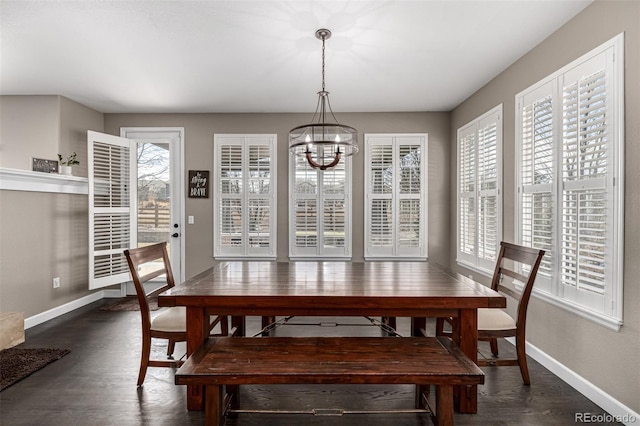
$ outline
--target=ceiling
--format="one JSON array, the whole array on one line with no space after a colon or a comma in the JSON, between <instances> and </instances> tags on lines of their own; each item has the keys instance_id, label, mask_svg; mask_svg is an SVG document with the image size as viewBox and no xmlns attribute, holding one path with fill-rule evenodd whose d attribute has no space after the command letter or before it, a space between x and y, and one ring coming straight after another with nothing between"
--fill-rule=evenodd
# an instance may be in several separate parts
<instances>
[{"instance_id":1,"label":"ceiling","mask_svg":"<svg viewBox=\"0 0 640 426\"><path fill-rule=\"evenodd\" d=\"M326 42L326 83L334 111L450 111L590 4L592 0L541 0L349 1L181 1L160 0L0 1L0 95L62 95L104 113L249 112L312 112L316 107L317 93L321 88L321 42L314 37L317 28L329 28L334 35Z\"/></svg>"}]
</instances>

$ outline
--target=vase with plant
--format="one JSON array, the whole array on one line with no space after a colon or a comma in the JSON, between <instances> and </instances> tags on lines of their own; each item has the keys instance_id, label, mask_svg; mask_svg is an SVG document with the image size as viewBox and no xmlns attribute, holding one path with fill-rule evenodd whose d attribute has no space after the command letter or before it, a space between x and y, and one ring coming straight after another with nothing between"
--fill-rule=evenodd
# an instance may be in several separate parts
<instances>
[{"instance_id":1,"label":"vase with plant","mask_svg":"<svg viewBox=\"0 0 640 426\"><path fill-rule=\"evenodd\" d=\"M60 165L60 174L67 175L72 175L72 166L80 164L77 159L77 155L74 151L73 154L65 158L60 154L58 154Z\"/></svg>"}]
</instances>

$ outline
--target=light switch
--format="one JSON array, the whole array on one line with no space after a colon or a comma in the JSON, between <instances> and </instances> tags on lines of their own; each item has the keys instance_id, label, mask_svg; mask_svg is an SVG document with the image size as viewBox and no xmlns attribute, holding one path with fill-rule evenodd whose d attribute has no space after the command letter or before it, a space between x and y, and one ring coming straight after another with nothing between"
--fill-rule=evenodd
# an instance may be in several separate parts
<instances>
[{"instance_id":1,"label":"light switch","mask_svg":"<svg viewBox=\"0 0 640 426\"><path fill-rule=\"evenodd\" d=\"M194 216L188 216L188 224L194 224Z\"/></svg>"}]
</instances>

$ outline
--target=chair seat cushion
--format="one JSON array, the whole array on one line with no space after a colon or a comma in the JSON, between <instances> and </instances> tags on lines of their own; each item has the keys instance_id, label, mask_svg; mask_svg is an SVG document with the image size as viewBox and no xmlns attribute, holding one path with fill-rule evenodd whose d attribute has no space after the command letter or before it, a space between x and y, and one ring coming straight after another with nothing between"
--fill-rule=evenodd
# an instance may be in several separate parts
<instances>
[{"instance_id":1,"label":"chair seat cushion","mask_svg":"<svg viewBox=\"0 0 640 426\"><path fill-rule=\"evenodd\" d=\"M174 332L186 332L186 309L183 305L178 307L172 307L164 310L152 319L151 324L151 329L155 331Z\"/></svg>"},{"instance_id":2,"label":"chair seat cushion","mask_svg":"<svg viewBox=\"0 0 640 426\"><path fill-rule=\"evenodd\" d=\"M478 330L507 330L516 328L516 324L512 317L503 310L494 308L480 308L478 311Z\"/></svg>"}]
</instances>

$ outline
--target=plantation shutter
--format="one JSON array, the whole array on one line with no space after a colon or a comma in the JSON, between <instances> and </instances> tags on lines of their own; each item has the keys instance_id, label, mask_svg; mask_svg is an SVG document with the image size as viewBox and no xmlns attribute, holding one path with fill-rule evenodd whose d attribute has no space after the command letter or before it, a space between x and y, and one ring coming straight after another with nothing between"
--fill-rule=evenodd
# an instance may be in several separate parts
<instances>
[{"instance_id":1,"label":"plantation shutter","mask_svg":"<svg viewBox=\"0 0 640 426\"><path fill-rule=\"evenodd\" d=\"M521 129L520 162L520 178L521 186L519 190L520 204L520 238L523 245L547 251L538 271L537 287L548 291L551 285L550 278L552 271L554 219L553 196L554 174L553 109L552 84L547 84L524 97L520 110Z\"/></svg>"},{"instance_id":2,"label":"plantation shutter","mask_svg":"<svg viewBox=\"0 0 640 426\"><path fill-rule=\"evenodd\" d=\"M607 250L611 251L611 242L606 237L612 233L608 216L613 216L611 204L612 190L607 184L610 171L609 105L607 93L606 57L604 53L563 74L561 79L563 111L562 132L562 217L560 224L562 235L560 271L565 297L602 311L608 270Z\"/></svg>"},{"instance_id":3,"label":"plantation shutter","mask_svg":"<svg viewBox=\"0 0 640 426\"><path fill-rule=\"evenodd\" d=\"M394 228L395 215L393 209L393 147L391 138L379 138L375 140L369 140L370 145L368 153L370 158L367 162L370 175L368 187L369 191L369 212L367 216L371 222L367 225L369 239L367 246L371 253L391 253L395 241Z\"/></svg>"},{"instance_id":4,"label":"plantation shutter","mask_svg":"<svg viewBox=\"0 0 640 426\"><path fill-rule=\"evenodd\" d=\"M132 229L136 229L135 200L136 187L133 174L134 166L131 162L136 160L131 154L135 142L125 138L89 131L88 136L89 224L89 289L95 289L130 281L129 269L123 252L132 246Z\"/></svg>"},{"instance_id":5,"label":"plantation shutter","mask_svg":"<svg viewBox=\"0 0 640 426\"><path fill-rule=\"evenodd\" d=\"M397 149L396 154L399 172L397 176L397 191L395 192L397 200L397 243L395 255L403 257L417 257L424 256L424 247L426 223L424 219L426 215L424 191L423 190L426 185L426 181L423 177L422 168L422 156L424 151L421 137L408 137L396 138Z\"/></svg>"},{"instance_id":6,"label":"plantation shutter","mask_svg":"<svg viewBox=\"0 0 640 426\"><path fill-rule=\"evenodd\" d=\"M533 292L569 310L615 330L622 325L624 237L624 73L624 36L620 34L579 58L516 96L519 196L516 222L520 243L546 250Z\"/></svg>"},{"instance_id":7,"label":"plantation shutter","mask_svg":"<svg viewBox=\"0 0 640 426\"><path fill-rule=\"evenodd\" d=\"M291 155L294 172L292 188L293 206L292 217L291 222L293 227L292 234L292 241L290 241L290 256L311 255L315 255L318 250L318 230L319 226L318 217L318 172L310 167L308 165L305 158L299 156Z\"/></svg>"},{"instance_id":8,"label":"plantation shutter","mask_svg":"<svg viewBox=\"0 0 640 426\"><path fill-rule=\"evenodd\" d=\"M502 136L502 106L500 105L458 130L457 136L458 162L458 246L457 261L469 267L475 267L488 271L493 271L501 235L501 171L500 167Z\"/></svg>"},{"instance_id":9,"label":"plantation shutter","mask_svg":"<svg viewBox=\"0 0 640 426\"><path fill-rule=\"evenodd\" d=\"M322 238L322 254L332 256L345 256L350 255L350 250L347 250L347 240L346 235L350 235L350 231L346 219L348 213L347 196L345 184L346 180L346 163L351 161L350 157L347 161L340 161L336 167L322 172L322 184L321 188L322 202L322 220L320 229Z\"/></svg>"},{"instance_id":10,"label":"plantation shutter","mask_svg":"<svg viewBox=\"0 0 640 426\"><path fill-rule=\"evenodd\" d=\"M427 253L426 228L426 135L400 134L402 135L366 135L366 156L365 160L366 174L365 186L367 190L365 212L365 257L370 258L398 257L403 258L426 258Z\"/></svg>"},{"instance_id":11,"label":"plantation shutter","mask_svg":"<svg viewBox=\"0 0 640 426\"><path fill-rule=\"evenodd\" d=\"M319 257L342 258L351 257L351 234L350 225L351 207L350 200L351 180L350 176L351 158L346 158L340 161L336 167L324 171L311 168L304 157L290 155L290 162L290 192L291 196L290 213L290 233L289 254L291 258L312 258Z\"/></svg>"},{"instance_id":12,"label":"plantation shutter","mask_svg":"<svg viewBox=\"0 0 640 426\"><path fill-rule=\"evenodd\" d=\"M478 253L478 265L484 269L492 268L497 258L499 232L500 226L498 166L497 162L498 156L498 126L496 118L492 116L488 122L479 124L478 135L478 178L477 182L478 192L478 233L477 237Z\"/></svg>"},{"instance_id":13,"label":"plantation shutter","mask_svg":"<svg viewBox=\"0 0 640 426\"><path fill-rule=\"evenodd\" d=\"M459 249L458 260L472 264L476 264L476 234L477 230L476 217L476 145L476 133L477 126L473 125L461 131L458 137L458 160L459 166L458 191L459 195L458 218L458 243Z\"/></svg>"},{"instance_id":14,"label":"plantation shutter","mask_svg":"<svg viewBox=\"0 0 640 426\"><path fill-rule=\"evenodd\" d=\"M214 136L214 172L216 187L214 202L214 256L223 258L230 257L276 257L276 204L275 157L276 135L226 135L222 134Z\"/></svg>"}]
</instances>

